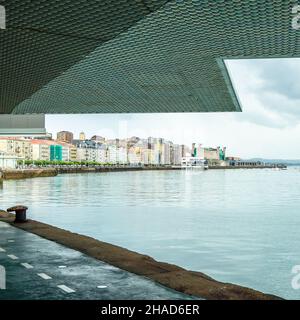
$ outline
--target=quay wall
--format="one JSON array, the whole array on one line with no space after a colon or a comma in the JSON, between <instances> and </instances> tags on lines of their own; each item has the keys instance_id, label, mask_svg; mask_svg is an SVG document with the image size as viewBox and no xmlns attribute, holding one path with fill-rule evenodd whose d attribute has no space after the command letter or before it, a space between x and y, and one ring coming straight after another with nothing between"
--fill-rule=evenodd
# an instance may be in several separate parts
<instances>
[{"instance_id":1,"label":"quay wall","mask_svg":"<svg viewBox=\"0 0 300 320\"><path fill-rule=\"evenodd\" d=\"M7 170L3 170L2 175L3 173L3 179L6 180L12 180L23 179L41 177L50 177L57 176L58 173L56 169L52 169L51 168L47 169L23 169Z\"/></svg>"},{"instance_id":2,"label":"quay wall","mask_svg":"<svg viewBox=\"0 0 300 320\"><path fill-rule=\"evenodd\" d=\"M158 167L152 166L154 167L80 167L76 168L72 167L43 168L21 169L6 169L2 171L0 169L0 184L2 180L23 179L41 177L51 177L56 176L59 174L65 174L88 173L113 172L130 171L143 171L178 170L182 170L182 168L178 166L179 167L166 166L168 167ZM238 169L259 169L274 168L274 166L266 166L268 165L260 166L222 166L214 165L209 167L209 169L231 169L229 170Z\"/></svg>"},{"instance_id":3,"label":"quay wall","mask_svg":"<svg viewBox=\"0 0 300 320\"><path fill-rule=\"evenodd\" d=\"M260 165L254 166L223 166L215 165L213 166L209 166L209 169L267 169L276 168L273 166L264 165L258 166Z\"/></svg>"},{"instance_id":4,"label":"quay wall","mask_svg":"<svg viewBox=\"0 0 300 320\"><path fill-rule=\"evenodd\" d=\"M86 167L82 167L80 168L58 168L58 173L62 174L71 173L81 173L102 172L112 172L131 171L146 171L173 170L179 170L182 168L164 167L91 167L93 168Z\"/></svg>"}]
</instances>

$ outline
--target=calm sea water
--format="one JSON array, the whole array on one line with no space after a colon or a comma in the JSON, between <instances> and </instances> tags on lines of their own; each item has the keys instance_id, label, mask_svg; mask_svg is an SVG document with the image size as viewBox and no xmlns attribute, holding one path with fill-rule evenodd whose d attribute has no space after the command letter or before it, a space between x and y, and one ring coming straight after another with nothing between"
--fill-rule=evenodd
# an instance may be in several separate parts
<instances>
[{"instance_id":1,"label":"calm sea water","mask_svg":"<svg viewBox=\"0 0 300 320\"><path fill-rule=\"evenodd\" d=\"M0 191L0 207L5 208L18 203L28 205L30 209L29 217L150 255L159 260L177 264L188 269L201 271L219 280L247 286L287 298L300 299L300 290L292 289L291 282L293 275L291 271L294 265L300 265L300 167L291 167L285 171L278 171L270 169L234 170L210 170L203 172L167 171L125 172L67 175L62 175L52 178L40 178L16 181L6 181Z\"/></svg>"}]
</instances>

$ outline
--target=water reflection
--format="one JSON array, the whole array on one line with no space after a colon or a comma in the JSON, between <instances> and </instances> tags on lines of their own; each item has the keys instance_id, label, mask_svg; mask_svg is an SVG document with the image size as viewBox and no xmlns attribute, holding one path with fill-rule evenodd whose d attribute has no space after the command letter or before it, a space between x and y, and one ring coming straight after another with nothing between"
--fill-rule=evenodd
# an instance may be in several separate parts
<instances>
[{"instance_id":1,"label":"water reflection","mask_svg":"<svg viewBox=\"0 0 300 320\"><path fill-rule=\"evenodd\" d=\"M6 208L17 203L21 203L30 207L29 215L33 218L154 256L156 259L178 264L190 269L202 271L223 281L230 281L290 298L298 298L298 292L292 289L290 285L292 265L299 264L300 257L298 250L300 235L298 228L300 224L299 207L300 173L299 168L290 168L286 171L262 170L213 170L202 172L168 171L124 172L72 175L63 175L56 177L4 182L4 188L0 190L0 207Z\"/></svg>"}]
</instances>

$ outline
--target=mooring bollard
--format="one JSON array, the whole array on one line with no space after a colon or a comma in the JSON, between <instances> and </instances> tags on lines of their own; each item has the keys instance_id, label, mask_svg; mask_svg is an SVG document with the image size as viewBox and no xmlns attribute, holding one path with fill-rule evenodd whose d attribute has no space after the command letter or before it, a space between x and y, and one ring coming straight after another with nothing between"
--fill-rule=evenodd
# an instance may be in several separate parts
<instances>
[{"instance_id":1,"label":"mooring bollard","mask_svg":"<svg viewBox=\"0 0 300 320\"><path fill-rule=\"evenodd\" d=\"M7 209L7 212L15 212L15 220L14 222L18 223L22 223L27 222L26 215L26 211L29 209L26 206L18 205Z\"/></svg>"}]
</instances>

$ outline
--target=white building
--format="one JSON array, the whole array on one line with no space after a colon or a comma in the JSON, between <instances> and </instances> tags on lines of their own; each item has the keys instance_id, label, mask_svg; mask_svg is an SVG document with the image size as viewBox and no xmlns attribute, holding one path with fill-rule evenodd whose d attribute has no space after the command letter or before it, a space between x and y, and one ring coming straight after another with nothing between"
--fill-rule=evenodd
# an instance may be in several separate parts
<instances>
[{"instance_id":1,"label":"white building","mask_svg":"<svg viewBox=\"0 0 300 320\"><path fill-rule=\"evenodd\" d=\"M96 150L98 149L83 147L79 147L81 148L77 148L77 161L97 161L97 154Z\"/></svg>"},{"instance_id":2,"label":"white building","mask_svg":"<svg viewBox=\"0 0 300 320\"><path fill-rule=\"evenodd\" d=\"M182 156L182 146L177 144L174 144L172 147L172 152L171 163L174 165L179 165L181 164Z\"/></svg>"},{"instance_id":3,"label":"white building","mask_svg":"<svg viewBox=\"0 0 300 320\"><path fill-rule=\"evenodd\" d=\"M108 162L112 164L116 164L117 162L117 146L115 145L109 145L108 147L107 154L107 158Z\"/></svg>"},{"instance_id":4,"label":"white building","mask_svg":"<svg viewBox=\"0 0 300 320\"><path fill-rule=\"evenodd\" d=\"M18 157L24 158L27 160L31 160L32 158L31 148L31 144L30 140L10 138L0 138L0 151L10 154L16 155Z\"/></svg>"},{"instance_id":5,"label":"white building","mask_svg":"<svg viewBox=\"0 0 300 320\"><path fill-rule=\"evenodd\" d=\"M163 165L167 165L171 164L171 142L167 141L163 141L161 148L162 152L161 153L161 164Z\"/></svg>"},{"instance_id":6,"label":"white building","mask_svg":"<svg viewBox=\"0 0 300 320\"><path fill-rule=\"evenodd\" d=\"M64 145L62 145L62 161L70 161L70 148Z\"/></svg>"},{"instance_id":7,"label":"white building","mask_svg":"<svg viewBox=\"0 0 300 320\"><path fill-rule=\"evenodd\" d=\"M121 147L120 146L117 150L117 162L120 164L124 164L128 163L127 152L127 148Z\"/></svg>"},{"instance_id":8,"label":"white building","mask_svg":"<svg viewBox=\"0 0 300 320\"><path fill-rule=\"evenodd\" d=\"M97 148L96 151L96 161L100 163L104 163L103 164L107 162L107 152L106 147L102 146L104 147Z\"/></svg>"},{"instance_id":9,"label":"white building","mask_svg":"<svg viewBox=\"0 0 300 320\"><path fill-rule=\"evenodd\" d=\"M37 140L33 140L35 141L31 141L31 148L32 156L32 160L36 161L37 160L41 160L46 161L50 160L50 145L48 144L43 143L41 139L41 141Z\"/></svg>"},{"instance_id":10,"label":"white building","mask_svg":"<svg viewBox=\"0 0 300 320\"><path fill-rule=\"evenodd\" d=\"M14 155L10 155L6 153L2 152L0 152L0 169L14 169L16 168L18 164L18 160L23 160L23 159L18 157Z\"/></svg>"}]
</instances>

